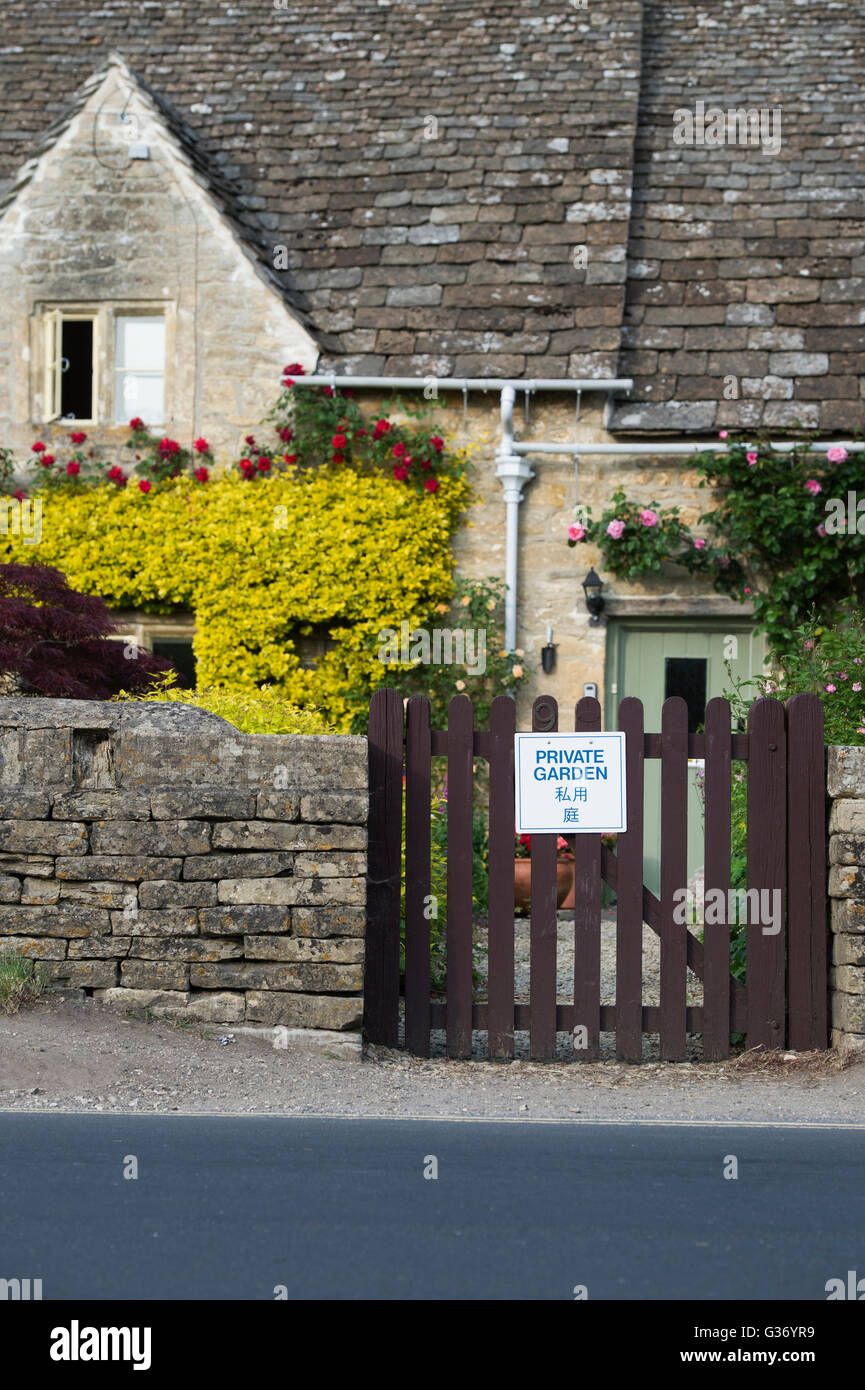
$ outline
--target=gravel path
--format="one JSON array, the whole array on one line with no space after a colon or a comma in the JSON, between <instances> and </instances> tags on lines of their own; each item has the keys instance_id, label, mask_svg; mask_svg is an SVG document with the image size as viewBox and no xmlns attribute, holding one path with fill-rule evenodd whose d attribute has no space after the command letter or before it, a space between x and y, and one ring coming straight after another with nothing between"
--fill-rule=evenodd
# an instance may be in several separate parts
<instances>
[{"instance_id":1,"label":"gravel path","mask_svg":"<svg viewBox=\"0 0 865 1390\"><path fill-rule=\"evenodd\" d=\"M572 914L559 914L557 948L557 1003L570 1003L573 998L574 947ZM616 916L614 911L604 911L601 925L601 1004L614 1004L616 997ZM644 1005L658 1005L660 1001L660 942L655 932L645 925L643 931L643 983L642 1000ZM515 1002L529 1003L530 998L530 928L528 918L517 918L515 925ZM562 1061L576 1061L572 1036L561 1032L557 1037L557 1058ZM689 971L687 977L687 1004L702 1005L702 982ZM645 1061L658 1060L660 1054L658 1034L646 1034L643 1040L643 1057ZM515 1055L526 1060L529 1056L529 1035L519 1030L515 1035ZM615 1058L615 1034L601 1033L601 1058ZM486 1059L486 1033L477 1031L473 1036L473 1058ZM445 1033L436 1029L431 1037L433 1056L446 1056ZM702 1055L700 1038L688 1037L688 1057L699 1061ZM486 998L482 986L477 993L478 999Z\"/></svg>"}]
</instances>

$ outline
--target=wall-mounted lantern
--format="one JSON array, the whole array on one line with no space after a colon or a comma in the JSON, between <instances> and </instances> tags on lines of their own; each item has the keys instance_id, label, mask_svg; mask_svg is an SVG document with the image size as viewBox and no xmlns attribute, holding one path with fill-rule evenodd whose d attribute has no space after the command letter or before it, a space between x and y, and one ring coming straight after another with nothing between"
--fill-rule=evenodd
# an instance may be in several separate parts
<instances>
[{"instance_id":1,"label":"wall-mounted lantern","mask_svg":"<svg viewBox=\"0 0 865 1390\"><path fill-rule=\"evenodd\" d=\"M592 568L582 583L585 595L586 606L590 615L589 626L598 626L601 622L601 614L606 604L601 593L604 584Z\"/></svg>"},{"instance_id":2,"label":"wall-mounted lantern","mask_svg":"<svg viewBox=\"0 0 865 1390\"><path fill-rule=\"evenodd\" d=\"M541 648L541 659L542 669L545 674L549 674L554 670L556 662L556 646L552 641L553 630L549 625L547 633L547 644Z\"/></svg>"}]
</instances>

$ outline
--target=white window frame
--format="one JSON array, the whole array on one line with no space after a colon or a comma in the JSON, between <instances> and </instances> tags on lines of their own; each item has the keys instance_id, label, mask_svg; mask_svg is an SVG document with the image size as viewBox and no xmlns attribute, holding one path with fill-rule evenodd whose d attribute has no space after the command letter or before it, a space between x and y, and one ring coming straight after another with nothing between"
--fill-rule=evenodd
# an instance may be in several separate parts
<instances>
[{"instance_id":1,"label":"white window frame","mask_svg":"<svg viewBox=\"0 0 865 1390\"><path fill-rule=\"evenodd\" d=\"M77 321L91 322L93 326L91 376L91 403L89 415L85 417L76 417L70 424L94 426L98 421L100 344L100 332L99 311L95 308L90 311L69 311L59 308L53 308L44 315L44 340L43 423L61 422L62 378L63 358L61 348L63 323Z\"/></svg>"},{"instance_id":2,"label":"white window frame","mask_svg":"<svg viewBox=\"0 0 865 1390\"><path fill-rule=\"evenodd\" d=\"M162 380L163 390L162 411L163 419L160 423L151 425L156 431L165 427L166 407L167 341L168 326L164 314L137 309L133 311L119 306L112 311L112 327L113 331L112 348L113 365L111 399L111 424L120 427L127 424L129 416L121 420L116 419L117 410L119 383L122 377L129 375L144 377L158 377ZM163 320L163 338L164 350L162 367L158 369L146 368L131 368L118 365L117 358L117 331L119 323L122 319L159 317ZM138 415L138 410L132 409L132 416ZM151 423L145 420L145 424Z\"/></svg>"},{"instance_id":3,"label":"white window frame","mask_svg":"<svg viewBox=\"0 0 865 1390\"><path fill-rule=\"evenodd\" d=\"M115 421L115 386L121 371L115 363L117 319L129 317L163 317L165 322L165 357L162 371L152 373L163 377L163 422L152 426L154 433L163 433L173 418L173 382L170 367L174 354L175 307L172 301L126 301L118 299L104 302L44 303L37 305L33 318L33 360L35 368L32 379L34 403L33 424L63 424L115 430L126 427L129 420ZM60 415L62 358L60 351L62 322L72 320L93 320L93 362L91 412L88 418L78 417L73 421L64 421Z\"/></svg>"}]
</instances>

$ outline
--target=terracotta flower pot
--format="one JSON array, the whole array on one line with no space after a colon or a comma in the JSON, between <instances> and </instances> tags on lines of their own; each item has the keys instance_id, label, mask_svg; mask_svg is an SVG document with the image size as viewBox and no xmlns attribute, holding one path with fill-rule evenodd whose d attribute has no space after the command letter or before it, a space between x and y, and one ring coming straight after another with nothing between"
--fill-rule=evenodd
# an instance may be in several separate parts
<instances>
[{"instance_id":1,"label":"terracotta flower pot","mask_svg":"<svg viewBox=\"0 0 865 1390\"><path fill-rule=\"evenodd\" d=\"M515 858L514 880L515 886L515 907L529 910L531 903L531 858ZM561 906L573 889L574 861L566 858L558 858L557 863L557 906Z\"/></svg>"}]
</instances>

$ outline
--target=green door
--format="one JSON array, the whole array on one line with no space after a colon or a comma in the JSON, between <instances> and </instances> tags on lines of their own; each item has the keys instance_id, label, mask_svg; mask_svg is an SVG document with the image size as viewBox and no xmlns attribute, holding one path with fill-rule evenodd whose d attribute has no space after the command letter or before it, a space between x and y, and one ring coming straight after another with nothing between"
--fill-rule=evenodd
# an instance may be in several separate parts
<instances>
[{"instance_id":1,"label":"green door","mask_svg":"<svg viewBox=\"0 0 865 1390\"><path fill-rule=\"evenodd\" d=\"M688 701L690 733L702 728L706 701L732 688L727 663L734 681L747 681L764 670L764 638L750 626L727 619L703 619L697 626L694 619L646 620L648 619L610 619L608 634L605 728L617 728L618 703L628 695L643 700L646 732L660 732L662 703L669 695L681 695ZM649 759L645 764L644 842L644 883L656 895L660 886L660 759ZM703 826L695 775L701 764L694 760L689 771L688 844L688 878L704 863Z\"/></svg>"}]
</instances>

